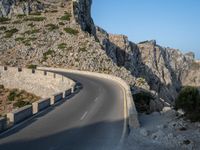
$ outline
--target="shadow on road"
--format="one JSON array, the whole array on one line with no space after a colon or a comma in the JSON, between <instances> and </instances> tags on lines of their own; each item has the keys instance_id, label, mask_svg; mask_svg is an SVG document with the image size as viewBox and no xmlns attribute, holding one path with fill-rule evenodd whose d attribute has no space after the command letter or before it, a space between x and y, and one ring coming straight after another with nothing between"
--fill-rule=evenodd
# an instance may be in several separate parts
<instances>
[{"instance_id":1,"label":"shadow on road","mask_svg":"<svg viewBox=\"0 0 200 150\"><path fill-rule=\"evenodd\" d=\"M122 132L121 130L121 126L123 123L123 121L118 121L108 122L106 121L97 123L93 123L93 124L76 127L69 129L63 130L59 132L49 131L49 135L45 135L39 134L43 132L41 131L32 131L33 135L29 134L25 136L21 136L20 133L13 136L12 135L13 133L18 131L24 128L28 125L32 123L32 121L21 126L17 129L11 133L5 135L0 141L0 149L3 150L14 150L12 149L21 150L56 150L80 150L78 149L85 150L99 150L116 149L119 143ZM42 136L39 137L35 136L38 134ZM9 138L9 140L6 139ZM55 128L56 130L56 125Z\"/></svg>"}]
</instances>

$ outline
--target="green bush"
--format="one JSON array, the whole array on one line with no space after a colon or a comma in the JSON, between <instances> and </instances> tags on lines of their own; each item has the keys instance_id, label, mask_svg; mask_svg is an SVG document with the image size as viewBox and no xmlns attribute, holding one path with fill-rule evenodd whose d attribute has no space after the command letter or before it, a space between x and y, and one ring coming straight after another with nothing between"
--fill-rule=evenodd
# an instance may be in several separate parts
<instances>
[{"instance_id":1,"label":"green bush","mask_svg":"<svg viewBox=\"0 0 200 150\"><path fill-rule=\"evenodd\" d=\"M44 27L47 27L49 31L52 31L58 29L60 28L56 25L52 24L48 24Z\"/></svg>"},{"instance_id":2,"label":"green bush","mask_svg":"<svg viewBox=\"0 0 200 150\"><path fill-rule=\"evenodd\" d=\"M27 15L23 14L18 14L17 17L18 18L20 19L25 17Z\"/></svg>"},{"instance_id":3,"label":"green bush","mask_svg":"<svg viewBox=\"0 0 200 150\"><path fill-rule=\"evenodd\" d=\"M40 16L41 14L41 12L32 12L34 13L30 13L30 15L36 16Z\"/></svg>"},{"instance_id":4,"label":"green bush","mask_svg":"<svg viewBox=\"0 0 200 150\"><path fill-rule=\"evenodd\" d=\"M64 49L68 46L67 45L66 43L62 43L58 45L58 49Z\"/></svg>"},{"instance_id":5,"label":"green bush","mask_svg":"<svg viewBox=\"0 0 200 150\"><path fill-rule=\"evenodd\" d=\"M50 13L54 13L58 12L58 10L51 10Z\"/></svg>"},{"instance_id":6,"label":"green bush","mask_svg":"<svg viewBox=\"0 0 200 150\"><path fill-rule=\"evenodd\" d=\"M1 30L5 31L7 28L5 26L1 26L0 29Z\"/></svg>"},{"instance_id":7,"label":"green bush","mask_svg":"<svg viewBox=\"0 0 200 150\"><path fill-rule=\"evenodd\" d=\"M11 23L13 24L21 24L23 22L20 20L16 20Z\"/></svg>"},{"instance_id":8,"label":"green bush","mask_svg":"<svg viewBox=\"0 0 200 150\"><path fill-rule=\"evenodd\" d=\"M53 50L49 49L47 52L43 53L43 61L46 61L48 58L48 56L52 56L55 52Z\"/></svg>"},{"instance_id":9,"label":"green bush","mask_svg":"<svg viewBox=\"0 0 200 150\"><path fill-rule=\"evenodd\" d=\"M4 85L0 85L0 89L4 89Z\"/></svg>"},{"instance_id":10,"label":"green bush","mask_svg":"<svg viewBox=\"0 0 200 150\"><path fill-rule=\"evenodd\" d=\"M141 93L134 94L133 96L134 102L135 100L136 107L139 112L148 112L150 109L150 100L153 99L153 95L152 97L151 93L145 92L139 92Z\"/></svg>"},{"instance_id":11,"label":"green bush","mask_svg":"<svg viewBox=\"0 0 200 150\"><path fill-rule=\"evenodd\" d=\"M17 93L17 89L14 89L10 91L8 96L7 97L8 100L10 101L14 101L18 94Z\"/></svg>"},{"instance_id":12,"label":"green bush","mask_svg":"<svg viewBox=\"0 0 200 150\"><path fill-rule=\"evenodd\" d=\"M200 121L200 93L198 89L194 87L186 86L188 87L184 87L179 94L175 102L175 108L178 109L183 109L185 112L185 117L189 119L193 122L198 121Z\"/></svg>"},{"instance_id":13,"label":"green bush","mask_svg":"<svg viewBox=\"0 0 200 150\"><path fill-rule=\"evenodd\" d=\"M45 17L28 17L23 20L25 21L34 21L38 22L43 21L47 18Z\"/></svg>"},{"instance_id":14,"label":"green bush","mask_svg":"<svg viewBox=\"0 0 200 150\"><path fill-rule=\"evenodd\" d=\"M27 68L30 69L37 69L37 65L29 64L31 65L27 65Z\"/></svg>"},{"instance_id":15,"label":"green bush","mask_svg":"<svg viewBox=\"0 0 200 150\"><path fill-rule=\"evenodd\" d=\"M81 47L80 46L79 51L84 52L88 51L87 50L86 47Z\"/></svg>"},{"instance_id":16,"label":"green bush","mask_svg":"<svg viewBox=\"0 0 200 150\"><path fill-rule=\"evenodd\" d=\"M26 39L23 37L19 37L14 40L16 41L24 41Z\"/></svg>"},{"instance_id":17,"label":"green bush","mask_svg":"<svg viewBox=\"0 0 200 150\"><path fill-rule=\"evenodd\" d=\"M36 26L32 23L31 23L27 25L32 28Z\"/></svg>"},{"instance_id":18,"label":"green bush","mask_svg":"<svg viewBox=\"0 0 200 150\"><path fill-rule=\"evenodd\" d=\"M66 23L60 22L59 21L59 25L64 26L65 24Z\"/></svg>"},{"instance_id":19,"label":"green bush","mask_svg":"<svg viewBox=\"0 0 200 150\"><path fill-rule=\"evenodd\" d=\"M74 35L76 35L80 32L78 30L70 28L66 27L68 28L64 28L64 31L68 33Z\"/></svg>"},{"instance_id":20,"label":"green bush","mask_svg":"<svg viewBox=\"0 0 200 150\"><path fill-rule=\"evenodd\" d=\"M18 107L19 108L23 107L27 105L30 105L31 103L27 101L21 100L19 100L13 104L15 106L13 107Z\"/></svg>"},{"instance_id":21,"label":"green bush","mask_svg":"<svg viewBox=\"0 0 200 150\"><path fill-rule=\"evenodd\" d=\"M0 16L0 21L1 23L6 22L11 20L9 18L1 17Z\"/></svg>"},{"instance_id":22,"label":"green bush","mask_svg":"<svg viewBox=\"0 0 200 150\"><path fill-rule=\"evenodd\" d=\"M13 36L14 34L18 32L18 29L14 28L13 29L5 31L5 38L9 38Z\"/></svg>"},{"instance_id":23,"label":"green bush","mask_svg":"<svg viewBox=\"0 0 200 150\"><path fill-rule=\"evenodd\" d=\"M23 33L26 34L31 35L32 34L39 33L41 31L38 29L34 29L32 30L28 30Z\"/></svg>"},{"instance_id":24,"label":"green bush","mask_svg":"<svg viewBox=\"0 0 200 150\"><path fill-rule=\"evenodd\" d=\"M69 21L70 21L71 16L72 15L67 12L65 12L64 16L61 17L60 20Z\"/></svg>"}]
</instances>

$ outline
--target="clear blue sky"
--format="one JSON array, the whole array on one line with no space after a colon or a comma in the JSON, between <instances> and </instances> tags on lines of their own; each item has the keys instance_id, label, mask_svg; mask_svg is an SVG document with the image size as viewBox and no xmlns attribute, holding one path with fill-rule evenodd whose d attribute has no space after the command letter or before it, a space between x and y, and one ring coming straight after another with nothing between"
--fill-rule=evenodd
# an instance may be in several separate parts
<instances>
[{"instance_id":1,"label":"clear blue sky","mask_svg":"<svg viewBox=\"0 0 200 150\"><path fill-rule=\"evenodd\" d=\"M184 52L192 51L195 52L196 58L200 59L200 0L93 0L92 12L92 16L94 20L95 24L103 28L110 33L123 34L127 35L131 41L136 43L141 41L155 39L159 45L166 46L179 49Z\"/></svg>"}]
</instances>

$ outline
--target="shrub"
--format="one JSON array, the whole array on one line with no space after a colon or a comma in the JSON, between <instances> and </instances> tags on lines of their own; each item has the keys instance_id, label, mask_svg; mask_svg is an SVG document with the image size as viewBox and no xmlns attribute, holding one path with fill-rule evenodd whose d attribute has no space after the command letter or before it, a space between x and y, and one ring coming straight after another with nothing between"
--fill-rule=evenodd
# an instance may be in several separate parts
<instances>
[{"instance_id":1,"label":"shrub","mask_svg":"<svg viewBox=\"0 0 200 150\"><path fill-rule=\"evenodd\" d=\"M27 25L32 28L36 26L32 23L31 23Z\"/></svg>"},{"instance_id":2,"label":"shrub","mask_svg":"<svg viewBox=\"0 0 200 150\"><path fill-rule=\"evenodd\" d=\"M73 35L77 35L79 32L80 31L70 28L64 28L64 31L68 33Z\"/></svg>"},{"instance_id":3,"label":"shrub","mask_svg":"<svg viewBox=\"0 0 200 150\"><path fill-rule=\"evenodd\" d=\"M63 22L59 22L59 26L60 25L64 26L65 24Z\"/></svg>"},{"instance_id":4,"label":"shrub","mask_svg":"<svg viewBox=\"0 0 200 150\"><path fill-rule=\"evenodd\" d=\"M9 18L1 17L0 16L0 21L1 23L6 22L11 20Z\"/></svg>"},{"instance_id":5,"label":"shrub","mask_svg":"<svg viewBox=\"0 0 200 150\"><path fill-rule=\"evenodd\" d=\"M136 82L138 86L146 85L145 84L146 82L144 78L137 78Z\"/></svg>"},{"instance_id":6,"label":"shrub","mask_svg":"<svg viewBox=\"0 0 200 150\"><path fill-rule=\"evenodd\" d=\"M34 13L30 13L30 15L36 16L40 16L41 14L41 12L32 12Z\"/></svg>"},{"instance_id":7,"label":"shrub","mask_svg":"<svg viewBox=\"0 0 200 150\"><path fill-rule=\"evenodd\" d=\"M80 50L78 51L84 52L88 51L86 49L86 47L82 47L78 49Z\"/></svg>"},{"instance_id":8,"label":"shrub","mask_svg":"<svg viewBox=\"0 0 200 150\"><path fill-rule=\"evenodd\" d=\"M54 13L58 12L58 10L51 10L50 13Z\"/></svg>"},{"instance_id":9,"label":"shrub","mask_svg":"<svg viewBox=\"0 0 200 150\"><path fill-rule=\"evenodd\" d=\"M52 24L48 24L44 27L47 27L49 31L52 31L58 29L60 28L56 25Z\"/></svg>"},{"instance_id":10,"label":"shrub","mask_svg":"<svg viewBox=\"0 0 200 150\"><path fill-rule=\"evenodd\" d=\"M16 41L24 41L26 39L23 37L19 37L14 40Z\"/></svg>"},{"instance_id":11,"label":"shrub","mask_svg":"<svg viewBox=\"0 0 200 150\"><path fill-rule=\"evenodd\" d=\"M64 16L61 17L60 20L69 21L70 21L71 16L72 15L67 12L65 12Z\"/></svg>"},{"instance_id":12,"label":"shrub","mask_svg":"<svg viewBox=\"0 0 200 150\"><path fill-rule=\"evenodd\" d=\"M32 34L39 33L41 31L38 29L34 29L32 30L28 30L23 33L26 34L31 35Z\"/></svg>"},{"instance_id":13,"label":"shrub","mask_svg":"<svg viewBox=\"0 0 200 150\"><path fill-rule=\"evenodd\" d=\"M10 101L14 101L17 96L17 89L14 89L10 91L8 96L7 97L8 100Z\"/></svg>"},{"instance_id":14,"label":"shrub","mask_svg":"<svg viewBox=\"0 0 200 150\"><path fill-rule=\"evenodd\" d=\"M4 85L0 85L0 89L4 89Z\"/></svg>"},{"instance_id":15,"label":"shrub","mask_svg":"<svg viewBox=\"0 0 200 150\"><path fill-rule=\"evenodd\" d=\"M14 34L18 32L18 29L14 28L13 29L5 31L5 38L9 38L13 36Z\"/></svg>"},{"instance_id":16,"label":"shrub","mask_svg":"<svg viewBox=\"0 0 200 150\"><path fill-rule=\"evenodd\" d=\"M43 21L47 18L45 17L28 17L23 20L25 21L37 21L35 22Z\"/></svg>"},{"instance_id":17,"label":"shrub","mask_svg":"<svg viewBox=\"0 0 200 150\"><path fill-rule=\"evenodd\" d=\"M23 38L20 38L16 40L22 41L25 46L30 46L32 44L29 42L34 41L38 38L32 37L31 37L27 39Z\"/></svg>"},{"instance_id":18,"label":"shrub","mask_svg":"<svg viewBox=\"0 0 200 150\"><path fill-rule=\"evenodd\" d=\"M37 69L37 65L36 65L31 64L26 67L29 69Z\"/></svg>"},{"instance_id":19,"label":"shrub","mask_svg":"<svg viewBox=\"0 0 200 150\"><path fill-rule=\"evenodd\" d=\"M20 19L25 17L27 15L23 14L19 14L18 13L17 18L21 18Z\"/></svg>"},{"instance_id":20,"label":"shrub","mask_svg":"<svg viewBox=\"0 0 200 150\"><path fill-rule=\"evenodd\" d=\"M148 112L150 109L150 105L149 107L150 103L150 100L154 98L153 97L150 93L146 92L142 92L138 93L133 95L133 96L136 106L137 110L140 112Z\"/></svg>"},{"instance_id":21,"label":"shrub","mask_svg":"<svg viewBox=\"0 0 200 150\"><path fill-rule=\"evenodd\" d=\"M5 31L7 28L5 26L1 26L0 29L1 30Z\"/></svg>"},{"instance_id":22,"label":"shrub","mask_svg":"<svg viewBox=\"0 0 200 150\"><path fill-rule=\"evenodd\" d=\"M54 51L50 49L46 52L44 53L43 54L43 61L45 61L49 58L47 57L52 55L53 53L54 55Z\"/></svg>"},{"instance_id":23,"label":"shrub","mask_svg":"<svg viewBox=\"0 0 200 150\"><path fill-rule=\"evenodd\" d=\"M13 107L18 107L19 108L23 107L27 105L30 105L31 103L27 101L19 100L13 104L15 106Z\"/></svg>"},{"instance_id":24,"label":"shrub","mask_svg":"<svg viewBox=\"0 0 200 150\"><path fill-rule=\"evenodd\" d=\"M68 46L67 45L66 43L62 43L58 45L58 49L64 49Z\"/></svg>"},{"instance_id":25,"label":"shrub","mask_svg":"<svg viewBox=\"0 0 200 150\"><path fill-rule=\"evenodd\" d=\"M13 24L21 24L23 22L20 20L16 20L11 23Z\"/></svg>"},{"instance_id":26,"label":"shrub","mask_svg":"<svg viewBox=\"0 0 200 150\"><path fill-rule=\"evenodd\" d=\"M23 44L26 46L30 46L31 45L30 40L31 39L27 39L23 41Z\"/></svg>"},{"instance_id":27,"label":"shrub","mask_svg":"<svg viewBox=\"0 0 200 150\"><path fill-rule=\"evenodd\" d=\"M175 102L175 108L178 109L183 109L185 112L185 117L189 119L193 122L198 121L200 121L200 93L198 89L194 87L186 86L188 87L184 87L179 94Z\"/></svg>"}]
</instances>

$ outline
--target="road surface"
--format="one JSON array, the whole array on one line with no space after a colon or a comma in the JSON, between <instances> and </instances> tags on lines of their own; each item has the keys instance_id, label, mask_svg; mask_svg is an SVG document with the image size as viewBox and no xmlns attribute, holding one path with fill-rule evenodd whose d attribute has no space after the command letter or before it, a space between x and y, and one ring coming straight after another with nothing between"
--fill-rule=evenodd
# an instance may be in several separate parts
<instances>
[{"instance_id":1,"label":"road surface","mask_svg":"<svg viewBox=\"0 0 200 150\"><path fill-rule=\"evenodd\" d=\"M124 127L124 102L123 91L117 84L107 80L93 77L65 73L61 73L79 82L83 85L83 88L72 97L65 101L56 105L56 107L51 107L40 114L19 125L15 128L0 136L0 150L105 150L110 149L112 150L117 149L118 144L122 136Z\"/></svg>"}]
</instances>

